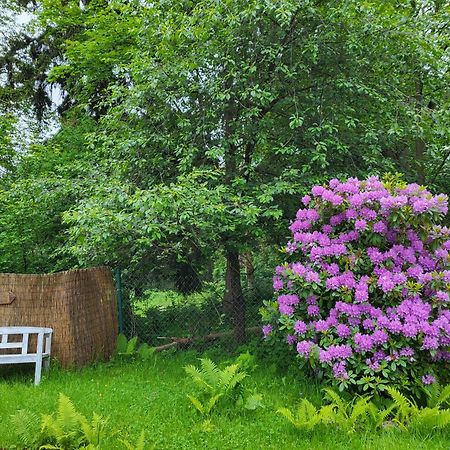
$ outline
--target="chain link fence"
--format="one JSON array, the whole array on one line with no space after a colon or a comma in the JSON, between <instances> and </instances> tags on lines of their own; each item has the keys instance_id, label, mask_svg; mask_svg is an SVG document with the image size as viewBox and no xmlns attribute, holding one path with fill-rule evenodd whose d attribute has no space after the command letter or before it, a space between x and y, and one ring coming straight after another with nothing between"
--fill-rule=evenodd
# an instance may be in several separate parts
<instances>
[{"instance_id":1,"label":"chain link fence","mask_svg":"<svg viewBox=\"0 0 450 450\"><path fill-rule=\"evenodd\" d=\"M185 270L164 274L157 270L147 269L115 269L115 279L118 297L119 316L119 330L129 338L135 336L153 346L158 346L179 340L188 343L197 339L234 335L236 324L236 311L224 302L225 288L224 269L217 269L214 275L211 270L199 271L190 266ZM271 276L267 276L266 271L251 266L252 271L248 271L249 263L240 278L241 297L238 302L245 307L243 312L241 307L239 313L244 315L245 329L254 328L260 325L259 309L271 295Z\"/></svg>"}]
</instances>

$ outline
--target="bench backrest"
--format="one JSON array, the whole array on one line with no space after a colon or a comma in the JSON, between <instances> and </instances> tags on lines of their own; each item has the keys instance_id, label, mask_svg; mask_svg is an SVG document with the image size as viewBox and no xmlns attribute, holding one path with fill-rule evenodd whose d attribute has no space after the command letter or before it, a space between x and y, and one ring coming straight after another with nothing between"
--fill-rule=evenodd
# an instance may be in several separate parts
<instances>
[{"instance_id":1,"label":"bench backrest","mask_svg":"<svg viewBox=\"0 0 450 450\"><path fill-rule=\"evenodd\" d=\"M51 328L31 327L0 327L0 334L1 338L0 343L0 350L20 349L22 353L14 353L25 355L29 353L29 336L36 334L37 338L36 353L39 354L50 354L52 329ZM9 336L16 336L15 340L9 343Z\"/></svg>"}]
</instances>

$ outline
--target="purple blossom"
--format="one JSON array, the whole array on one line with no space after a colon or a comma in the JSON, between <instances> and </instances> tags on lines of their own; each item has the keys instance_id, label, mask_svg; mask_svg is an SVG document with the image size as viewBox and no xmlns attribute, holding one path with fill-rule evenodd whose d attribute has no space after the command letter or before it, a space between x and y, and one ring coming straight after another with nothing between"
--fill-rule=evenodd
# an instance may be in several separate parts
<instances>
[{"instance_id":1,"label":"purple blossom","mask_svg":"<svg viewBox=\"0 0 450 450\"><path fill-rule=\"evenodd\" d=\"M384 257L382 253L376 248L372 247L368 247L370 248L367 248L367 254L372 264L376 265L381 263L384 261Z\"/></svg>"},{"instance_id":2,"label":"purple blossom","mask_svg":"<svg viewBox=\"0 0 450 450\"><path fill-rule=\"evenodd\" d=\"M354 334L354 340L355 344L360 351L363 352L372 350L374 343L372 336L359 333Z\"/></svg>"},{"instance_id":3,"label":"purple blossom","mask_svg":"<svg viewBox=\"0 0 450 450\"><path fill-rule=\"evenodd\" d=\"M297 344L297 352L302 356L305 358L308 358L314 345L313 341L304 340L303 341L299 341Z\"/></svg>"},{"instance_id":4,"label":"purple blossom","mask_svg":"<svg viewBox=\"0 0 450 450\"><path fill-rule=\"evenodd\" d=\"M413 349L409 347L404 347L406 348L401 349L400 354L400 356L409 357L413 357L414 355L414 351Z\"/></svg>"},{"instance_id":5,"label":"purple blossom","mask_svg":"<svg viewBox=\"0 0 450 450\"><path fill-rule=\"evenodd\" d=\"M361 216L365 219L371 221L376 219L377 217L377 212L372 209L365 207L363 207L360 212Z\"/></svg>"},{"instance_id":6,"label":"purple blossom","mask_svg":"<svg viewBox=\"0 0 450 450\"><path fill-rule=\"evenodd\" d=\"M355 230L360 231L366 230L367 224L366 220L362 219L360 219L355 221Z\"/></svg>"},{"instance_id":7,"label":"purple blossom","mask_svg":"<svg viewBox=\"0 0 450 450\"><path fill-rule=\"evenodd\" d=\"M324 270L326 270L330 275L334 276L339 274L339 266L335 263L331 263L333 264L325 264Z\"/></svg>"},{"instance_id":8,"label":"purple blossom","mask_svg":"<svg viewBox=\"0 0 450 450\"><path fill-rule=\"evenodd\" d=\"M305 280L308 282L312 282L319 283L320 281L320 277L318 273L314 271L308 271L305 276Z\"/></svg>"},{"instance_id":9,"label":"purple blossom","mask_svg":"<svg viewBox=\"0 0 450 450\"><path fill-rule=\"evenodd\" d=\"M374 371L378 370L380 366L378 361L373 361L369 358L367 358L365 362L366 362L366 364L370 369Z\"/></svg>"},{"instance_id":10,"label":"purple blossom","mask_svg":"<svg viewBox=\"0 0 450 450\"><path fill-rule=\"evenodd\" d=\"M430 336L425 336L423 340L422 346L421 349L424 350L434 350L438 348L439 346L438 340L434 337Z\"/></svg>"},{"instance_id":11,"label":"purple blossom","mask_svg":"<svg viewBox=\"0 0 450 450\"><path fill-rule=\"evenodd\" d=\"M374 232L378 233L383 234L387 232L387 226L385 222L383 221L379 221L375 223L374 223L372 228Z\"/></svg>"},{"instance_id":12,"label":"purple blossom","mask_svg":"<svg viewBox=\"0 0 450 450\"><path fill-rule=\"evenodd\" d=\"M267 325L262 326L262 330L264 337L267 337L273 330L273 326L269 324L265 324Z\"/></svg>"},{"instance_id":13,"label":"purple blossom","mask_svg":"<svg viewBox=\"0 0 450 450\"><path fill-rule=\"evenodd\" d=\"M372 335L372 342L377 345L381 345L387 342L388 342L389 338L388 334L383 330L376 330Z\"/></svg>"},{"instance_id":14,"label":"purple blossom","mask_svg":"<svg viewBox=\"0 0 450 450\"><path fill-rule=\"evenodd\" d=\"M293 254L297 249L297 245L293 242L289 242L286 247L285 249L288 254Z\"/></svg>"},{"instance_id":15,"label":"purple blossom","mask_svg":"<svg viewBox=\"0 0 450 450\"><path fill-rule=\"evenodd\" d=\"M288 335L286 339L288 344L291 345L295 344L296 340L297 342L296 336L292 335Z\"/></svg>"},{"instance_id":16,"label":"purple blossom","mask_svg":"<svg viewBox=\"0 0 450 450\"><path fill-rule=\"evenodd\" d=\"M295 323L294 327L295 333L301 335L305 334L307 330L307 326L303 321L299 320Z\"/></svg>"},{"instance_id":17,"label":"purple blossom","mask_svg":"<svg viewBox=\"0 0 450 450\"><path fill-rule=\"evenodd\" d=\"M314 317L314 316L318 316L320 314L320 310L318 306L316 305L309 305L307 309L308 315Z\"/></svg>"},{"instance_id":18,"label":"purple blossom","mask_svg":"<svg viewBox=\"0 0 450 450\"><path fill-rule=\"evenodd\" d=\"M358 217L358 213L357 211L353 209L348 209L350 210L347 210L345 214L346 214L346 218L349 220L353 220L357 218Z\"/></svg>"},{"instance_id":19,"label":"purple blossom","mask_svg":"<svg viewBox=\"0 0 450 450\"><path fill-rule=\"evenodd\" d=\"M277 277L273 277L273 287L275 291L283 289L283 282L281 278Z\"/></svg>"},{"instance_id":20,"label":"purple blossom","mask_svg":"<svg viewBox=\"0 0 450 450\"><path fill-rule=\"evenodd\" d=\"M278 302L279 312L284 315L290 316L293 314L294 310L294 306L298 304L299 303L299 299L297 295L293 294L287 294L285 295L280 295L278 298Z\"/></svg>"},{"instance_id":21,"label":"purple blossom","mask_svg":"<svg viewBox=\"0 0 450 450\"><path fill-rule=\"evenodd\" d=\"M413 211L415 214L419 214L424 212L428 210L429 209L431 205L430 202L424 199L417 199L412 205Z\"/></svg>"},{"instance_id":22,"label":"purple blossom","mask_svg":"<svg viewBox=\"0 0 450 450\"><path fill-rule=\"evenodd\" d=\"M315 330L318 332L325 332L329 329L329 325L327 321L323 320L318 320L315 324Z\"/></svg>"},{"instance_id":23,"label":"purple blossom","mask_svg":"<svg viewBox=\"0 0 450 450\"><path fill-rule=\"evenodd\" d=\"M417 335L419 331L418 327L416 324L412 323L408 322L410 323L405 323L403 326L403 334L407 337L411 338L415 338Z\"/></svg>"},{"instance_id":24,"label":"purple blossom","mask_svg":"<svg viewBox=\"0 0 450 450\"><path fill-rule=\"evenodd\" d=\"M336 331L339 337L344 338L349 337L351 334L350 328L346 325L344 324L340 324L336 326Z\"/></svg>"},{"instance_id":25,"label":"purple blossom","mask_svg":"<svg viewBox=\"0 0 450 450\"><path fill-rule=\"evenodd\" d=\"M422 378L421 379L423 384L428 385L435 383L435 381L436 381L434 376L430 374L429 374L422 376Z\"/></svg>"},{"instance_id":26,"label":"purple blossom","mask_svg":"<svg viewBox=\"0 0 450 450\"><path fill-rule=\"evenodd\" d=\"M375 326L373 320L368 318L364 320L363 319L362 325L365 329L372 330L376 327Z\"/></svg>"},{"instance_id":27,"label":"purple blossom","mask_svg":"<svg viewBox=\"0 0 450 450\"><path fill-rule=\"evenodd\" d=\"M348 374L346 370L346 365L345 361L341 361L336 363L333 365L333 374L336 379L340 380L344 380L349 378Z\"/></svg>"},{"instance_id":28,"label":"purple blossom","mask_svg":"<svg viewBox=\"0 0 450 450\"><path fill-rule=\"evenodd\" d=\"M357 208L358 208L362 205L364 201L364 198L361 194L357 193L353 194L355 195L350 196L348 200L351 206Z\"/></svg>"},{"instance_id":29,"label":"purple blossom","mask_svg":"<svg viewBox=\"0 0 450 450\"><path fill-rule=\"evenodd\" d=\"M437 301L447 303L449 300L449 295L447 292L441 291L437 291L434 297Z\"/></svg>"},{"instance_id":30,"label":"purple blossom","mask_svg":"<svg viewBox=\"0 0 450 450\"><path fill-rule=\"evenodd\" d=\"M302 202L305 206L309 204L311 200L311 197L308 195L306 195L302 197Z\"/></svg>"},{"instance_id":31,"label":"purple blossom","mask_svg":"<svg viewBox=\"0 0 450 450\"><path fill-rule=\"evenodd\" d=\"M318 197L320 197L326 189L321 186L314 186L311 191L313 196Z\"/></svg>"},{"instance_id":32,"label":"purple blossom","mask_svg":"<svg viewBox=\"0 0 450 450\"><path fill-rule=\"evenodd\" d=\"M326 349L319 349L319 361L325 363L336 360L347 359L352 356L353 352L351 347L348 345L331 345Z\"/></svg>"}]
</instances>

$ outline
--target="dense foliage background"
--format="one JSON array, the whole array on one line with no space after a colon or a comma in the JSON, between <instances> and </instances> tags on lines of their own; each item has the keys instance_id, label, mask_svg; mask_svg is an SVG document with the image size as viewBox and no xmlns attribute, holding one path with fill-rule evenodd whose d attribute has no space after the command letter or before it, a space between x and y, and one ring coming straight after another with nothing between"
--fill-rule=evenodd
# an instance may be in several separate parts
<instances>
[{"instance_id":1,"label":"dense foliage background","mask_svg":"<svg viewBox=\"0 0 450 450\"><path fill-rule=\"evenodd\" d=\"M223 268L225 303L232 305L237 338L243 339L245 304L240 275L244 269L250 274L261 248L275 250L285 239L286 225L297 209L298 195L329 178L402 171L408 180L427 184L432 191L448 192L450 179L449 40L450 9L446 0L391 0L380 2L304 0L200 1L159 0L154 2L89 0L2 0L0 59L0 270L11 272L42 272L100 263L143 270L156 267L166 273L204 272L216 264Z\"/></svg>"}]
</instances>

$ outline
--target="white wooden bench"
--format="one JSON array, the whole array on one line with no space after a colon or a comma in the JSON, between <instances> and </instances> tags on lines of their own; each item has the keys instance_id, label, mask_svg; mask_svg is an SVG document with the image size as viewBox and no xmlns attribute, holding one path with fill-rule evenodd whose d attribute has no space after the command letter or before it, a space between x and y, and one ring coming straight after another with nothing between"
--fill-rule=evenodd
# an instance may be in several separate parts
<instances>
[{"instance_id":1,"label":"white wooden bench","mask_svg":"<svg viewBox=\"0 0 450 450\"><path fill-rule=\"evenodd\" d=\"M10 364L31 363L35 363L35 375L34 384L38 385L41 378L42 365L46 371L49 367L51 347L51 339L53 330L51 328L31 327L0 327L0 364ZM29 352L29 341L30 335L37 335L36 352ZM14 336L15 340L9 341L9 336Z\"/></svg>"}]
</instances>

